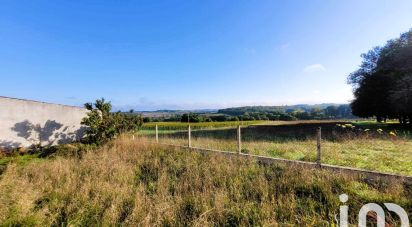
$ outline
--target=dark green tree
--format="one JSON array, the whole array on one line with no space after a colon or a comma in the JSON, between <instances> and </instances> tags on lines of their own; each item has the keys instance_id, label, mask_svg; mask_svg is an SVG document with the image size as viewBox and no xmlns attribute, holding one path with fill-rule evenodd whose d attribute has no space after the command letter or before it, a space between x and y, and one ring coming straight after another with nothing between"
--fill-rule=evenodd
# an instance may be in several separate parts
<instances>
[{"instance_id":1,"label":"dark green tree","mask_svg":"<svg viewBox=\"0 0 412 227\"><path fill-rule=\"evenodd\" d=\"M411 108L412 100L412 34L412 30L403 34L399 38L390 40L382 47L377 47L367 53L362 55L363 61L359 69L348 76L348 82L353 85L355 98L351 104L353 114L362 117L376 117L377 121L385 120L388 118L398 118L401 123L412 123L412 112Z\"/></svg>"},{"instance_id":2,"label":"dark green tree","mask_svg":"<svg viewBox=\"0 0 412 227\"><path fill-rule=\"evenodd\" d=\"M184 113L186 114L183 114L181 118L181 122L201 122L201 120L198 114L192 113L188 113L190 114Z\"/></svg>"}]
</instances>

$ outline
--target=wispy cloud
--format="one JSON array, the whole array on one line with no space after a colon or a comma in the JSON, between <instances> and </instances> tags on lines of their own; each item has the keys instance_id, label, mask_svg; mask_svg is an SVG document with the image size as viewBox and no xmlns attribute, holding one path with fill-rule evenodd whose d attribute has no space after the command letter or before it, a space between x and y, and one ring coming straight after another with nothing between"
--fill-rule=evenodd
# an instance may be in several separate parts
<instances>
[{"instance_id":1,"label":"wispy cloud","mask_svg":"<svg viewBox=\"0 0 412 227\"><path fill-rule=\"evenodd\" d=\"M279 46L281 47L278 47L282 50L285 50L289 48L290 47L290 43L285 43Z\"/></svg>"},{"instance_id":2,"label":"wispy cloud","mask_svg":"<svg viewBox=\"0 0 412 227\"><path fill-rule=\"evenodd\" d=\"M256 54L256 52L257 52L255 48L251 47L247 47L243 48L240 50L244 53L252 55Z\"/></svg>"},{"instance_id":3,"label":"wispy cloud","mask_svg":"<svg viewBox=\"0 0 412 227\"><path fill-rule=\"evenodd\" d=\"M309 65L305 67L303 71L308 73L317 72L326 71L326 68L321 64L311 64L313 65Z\"/></svg>"}]
</instances>

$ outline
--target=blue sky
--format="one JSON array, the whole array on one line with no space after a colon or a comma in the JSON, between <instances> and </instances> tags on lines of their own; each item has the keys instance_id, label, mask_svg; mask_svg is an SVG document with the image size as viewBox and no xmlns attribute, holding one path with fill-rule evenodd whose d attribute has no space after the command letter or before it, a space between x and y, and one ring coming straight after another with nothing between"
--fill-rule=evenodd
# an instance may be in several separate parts
<instances>
[{"instance_id":1,"label":"blue sky","mask_svg":"<svg viewBox=\"0 0 412 227\"><path fill-rule=\"evenodd\" d=\"M307 1L260 1L240 0L192 1L188 0L164 1L85 1L70 1L2 0L0 6L0 95L73 105L80 105L104 96L118 108L124 109L133 108L137 110L217 108L246 105L277 105L307 103L345 103L352 99L351 88L346 83L346 76L360 64L360 54L412 28L412 1L355 0L336 1L311 0Z\"/></svg>"}]
</instances>

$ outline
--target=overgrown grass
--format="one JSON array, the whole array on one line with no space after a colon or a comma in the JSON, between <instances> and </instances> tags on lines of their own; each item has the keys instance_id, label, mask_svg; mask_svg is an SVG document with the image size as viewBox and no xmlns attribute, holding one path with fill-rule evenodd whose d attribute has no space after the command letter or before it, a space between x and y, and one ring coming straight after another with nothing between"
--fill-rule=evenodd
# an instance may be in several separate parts
<instances>
[{"instance_id":1,"label":"overgrown grass","mask_svg":"<svg viewBox=\"0 0 412 227\"><path fill-rule=\"evenodd\" d=\"M11 151L7 152L0 152L0 176L6 169L9 164L12 163L15 165L22 166L35 162L42 162L46 160L45 158L62 157L74 157L81 158L82 154L88 151L96 148L96 145L91 145L79 143L73 143L69 144L65 144L57 145L49 147L36 148L35 150L28 148L24 149L24 148L15 149Z\"/></svg>"},{"instance_id":2,"label":"overgrown grass","mask_svg":"<svg viewBox=\"0 0 412 227\"><path fill-rule=\"evenodd\" d=\"M360 168L379 171L408 175L412 175L412 141L406 136L401 135L399 132L397 136L388 135L393 128L384 127L382 134L376 131L379 127L369 127L372 123L364 123L358 122L356 127L348 125L344 128L336 125L348 124L345 122L292 122L288 124L281 123L277 125L255 125L242 128L242 152L273 157L279 157L294 160L310 161L313 162L316 160L316 127L322 127L322 162L329 164ZM192 145L196 147L233 151L237 150L236 130L232 128L226 128L224 129L194 130L192 133ZM159 138L160 142L178 145L187 145L187 131L167 131L161 131ZM153 138L153 134L145 133L149 138Z\"/></svg>"},{"instance_id":3,"label":"overgrown grass","mask_svg":"<svg viewBox=\"0 0 412 227\"><path fill-rule=\"evenodd\" d=\"M251 159L193 152L144 144L139 140L121 138L101 148L87 152L80 157L75 156L57 157L40 162L32 162L25 165L10 163L0 179L0 225L45 225L64 226L68 225L85 226L95 225L164 226L257 226L261 225L302 226L331 226L335 221L335 217L339 212L339 195L345 193L349 195L350 223L357 223L356 214L361 206L369 202L393 202L403 207L410 215L412 211L412 188L400 182L370 181L355 176L341 175L321 171L294 168L273 164L263 164ZM387 221L392 224L397 222L396 218L388 216Z\"/></svg>"}]
</instances>

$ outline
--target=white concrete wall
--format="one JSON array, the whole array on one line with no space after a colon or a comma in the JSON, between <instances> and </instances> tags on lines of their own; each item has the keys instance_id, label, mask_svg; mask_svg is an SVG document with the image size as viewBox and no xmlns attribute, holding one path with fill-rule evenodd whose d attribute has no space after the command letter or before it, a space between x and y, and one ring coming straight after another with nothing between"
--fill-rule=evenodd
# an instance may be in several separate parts
<instances>
[{"instance_id":1,"label":"white concrete wall","mask_svg":"<svg viewBox=\"0 0 412 227\"><path fill-rule=\"evenodd\" d=\"M83 108L26 100L4 97L0 97L0 148L7 148L26 147L31 145L40 143L43 145L64 143L80 139L83 136L84 130L80 123L82 118L86 116L87 110Z\"/></svg>"}]
</instances>

